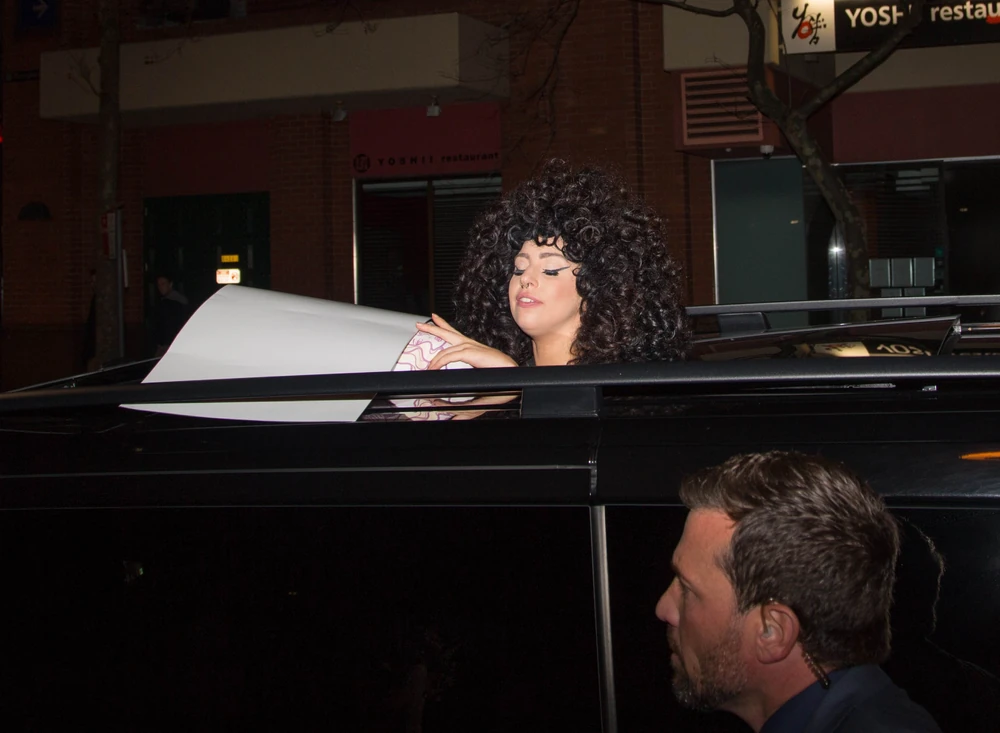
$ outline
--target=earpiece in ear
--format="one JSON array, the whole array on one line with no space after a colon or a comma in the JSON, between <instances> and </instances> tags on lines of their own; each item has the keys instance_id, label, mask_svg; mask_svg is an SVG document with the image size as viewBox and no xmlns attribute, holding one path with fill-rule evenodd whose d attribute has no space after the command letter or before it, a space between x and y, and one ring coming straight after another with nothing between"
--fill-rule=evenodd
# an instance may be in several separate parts
<instances>
[{"instance_id":1,"label":"earpiece in ear","mask_svg":"<svg viewBox=\"0 0 1000 733\"><path fill-rule=\"evenodd\" d=\"M767 625L764 630L762 636L764 637L768 637L772 636L773 630L772 626L768 625Z\"/></svg>"}]
</instances>

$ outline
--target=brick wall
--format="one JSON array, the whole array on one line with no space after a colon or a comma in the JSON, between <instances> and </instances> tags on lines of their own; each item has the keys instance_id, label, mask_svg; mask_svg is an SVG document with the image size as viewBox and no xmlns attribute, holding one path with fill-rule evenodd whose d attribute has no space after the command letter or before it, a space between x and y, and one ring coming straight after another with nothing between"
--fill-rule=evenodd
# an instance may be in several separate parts
<instances>
[{"instance_id":1,"label":"brick wall","mask_svg":"<svg viewBox=\"0 0 1000 733\"><path fill-rule=\"evenodd\" d=\"M65 137L71 134L62 123L39 121L38 116L38 85L36 81L4 84L3 236L4 252L4 321L37 325L49 325L64 321L78 310L75 295L79 295L78 284L68 282L67 277L75 270L77 253L66 247L68 236L72 234L74 222L70 191L64 178ZM50 221L18 221L21 208L34 201L44 204L52 216ZM14 61L8 68L19 68Z\"/></svg>"},{"instance_id":2,"label":"brick wall","mask_svg":"<svg viewBox=\"0 0 1000 733\"><path fill-rule=\"evenodd\" d=\"M997 155L1000 133L1000 83L916 89L902 89L844 94L831 104L834 136L833 157L837 163L860 163L877 161L915 160L941 158L985 157ZM855 124L858 119L866 120L864 125Z\"/></svg>"},{"instance_id":3,"label":"brick wall","mask_svg":"<svg viewBox=\"0 0 1000 733\"><path fill-rule=\"evenodd\" d=\"M684 265L686 272L686 299L688 304L714 303L714 243L710 160L676 151L674 147L674 127L680 117L675 114L676 86L670 74L663 72L663 41L661 21L662 7L638 3L633 11L637 26L632 34L637 43L636 53L641 76L637 117L641 122L641 167L643 177L640 186L650 204L666 217L670 244L673 255ZM635 164L640 165L640 158L636 155Z\"/></svg>"},{"instance_id":4,"label":"brick wall","mask_svg":"<svg viewBox=\"0 0 1000 733\"><path fill-rule=\"evenodd\" d=\"M97 148L92 131L64 123L39 120L39 81L3 83L3 206L0 218L2 228L3 276L2 330L0 334L0 383L4 388L59 377L79 365L85 321L90 300L89 253L98 232L94 218L90 242L84 242L85 199L96 199L96 180L88 187L84 171L94 160L83 151ZM37 70L41 52L78 39L76 20L64 21L57 31L15 36L17 2L3 0L3 73ZM32 202L44 203L52 217L47 221L18 221L21 208ZM74 15L75 0L66 0L69 17Z\"/></svg>"},{"instance_id":5,"label":"brick wall","mask_svg":"<svg viewBox=\"0 0 1000 733\"><path fill-rule=\"evenodd\" d=\"M317 114L274 118L271 123L270 175L271 233L271 286L276 290L317 297L327 297L329 288L327 281L331 208L333 204L330 177L323 168L330 155L331 122L328 116Z\"/></svg>"}]
</instances>

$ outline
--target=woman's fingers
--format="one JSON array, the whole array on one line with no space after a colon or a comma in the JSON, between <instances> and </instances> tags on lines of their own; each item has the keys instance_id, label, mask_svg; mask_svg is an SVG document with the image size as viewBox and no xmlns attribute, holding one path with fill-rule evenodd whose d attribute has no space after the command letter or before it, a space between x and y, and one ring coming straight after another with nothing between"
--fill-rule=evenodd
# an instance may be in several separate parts
<instances>
[{"instance_id":1,"label":"woman's fingers","mask_svg":"<svg viewBox=\"0 0 1000 733\"><path fill-rule=\"evenodd\" d=\"M443 328L445 328L456 333L459 333L455 328L450 325L447 321L436 313L432 313L431 317L434 323Z\"/></svg>"},{"instance_id":2,"label":"woman's fingers","mask_svg":"<svg viewBox=\"0 0 1000 733\"><path fill-rule=\"evenodd\" d=\"M438 353L428 365L428 369L439 369L449 363L462 361L476 368L512 367L517 365L513 359L499 351L473 341L468 342L447 348Z\"/></svg>"},{"instance_id":3,"label":"woman's fingers","mask_svg":"<svg viewBox=\"0 0 1000 733\"><path fill-rule=\"evenodd\" d=\"M456 361L463 361L473 367L480 368L517 366L516 362L504 353L484 345L458 332L445 320L436 314L432 314L433 324L417 322L416 327L418 331L433 335L447 342L449 346L438 352L426 367L430 370L436 370Z\"/></svg>"},{"instance_id":4,"label":"woman's fingers","mask_svg":"<svg viewBox=\"0 0 1000 733\"><path fill-rule=\"evenodd\" d=\"M428 402L432 405L438 407L455 407L457 406L466 407L482 405L495 405L504 404L512 401L516 398L516 394L503 393L501 394L491 394L478 396L470 399L464 398L460 398L456 401L446 398L428 398Z\"/></svg>"},{"instance_id":5,"label":"woman's fingers","mask_svg":"<svg viewBox=\"0 0 1000 733\"><path fill-rule=\"evenodd\" d=\"M470 420L485 414L486 410L472 410L467 408L475 406L495 406L509 403L517 397L513 394L482 395L472 399L454 403L446 399L434 398L430 400L431 405L435 407L455 409L458 405L462 408L454 411L452 420Z\"/></svg>"},{"instance_id":6,"label":"woman's fingers","mask_svg":"<svg viewBox=\"0 0 1000 733\"><path fill-rule=\"evenodd\" d=\"M477 410L475 411L459 411L455 413L452 418L452 421L456 421L471 420L485 414L486 410Z\"/></svg>"},{"instance_id":7,"label":"woman's fingers","mask_svg":"<svg viewBox=\"0 0 1000 733\"><path fill-rule=\"evenodd\" d=\"M465 337L460 332L448 323L445 319L434 313L431 316L433 324L427 323L422 323L418 322L417 325L421 330L427 330L432 328L458 336Z\"/></svg>"},{"instance_id":8,"label":"woman's fingers","mask_svg":"<svg viewBox=\"0 0 1000 733\"><path fill-rule=\"evenodd\" d=\"M419 331L429 333L438 337L453 345L457 345L463 343L478 343L458 331L442 318L436 314L432 314L433 324L417 322L416 326Z\"/></svg>"},{"instance_id":9,"label":"woman's fingers","mask_svg":"<svg viewBox=\"0 0 1000 733\"><path fill-rule=\"evenodd\" d=\"M462 343L444 349L434 356L428 366L428 370L434 370L439 369L449 363L465 360L462 355L468 353L473 346L472 344Z\"/></svg>"},{"instance_id":10,"label":"woman's fingers","mask_svg":"<svg viewBox=\"0 0 1000 733\"><path fill-rule=\"evenodd\" d=\"M462 343L468 340L466 337L455 331L451 331L432 324L422 323L417 323L416 327L418 331L431 334L445 341L450 344L455 345Z\"/></svg>"}]
</instances>

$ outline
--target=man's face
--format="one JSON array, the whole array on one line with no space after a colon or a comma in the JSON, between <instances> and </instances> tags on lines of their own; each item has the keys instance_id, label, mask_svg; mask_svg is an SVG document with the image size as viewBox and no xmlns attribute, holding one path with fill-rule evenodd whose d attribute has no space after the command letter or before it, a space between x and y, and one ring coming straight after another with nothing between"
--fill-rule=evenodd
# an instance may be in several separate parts
<instances>
[{"instance_id":1,"label":"man's face","mask_svg":"<svg viewBox=\"0 0 1000 733\"><path fill-rule=\"evenodd\" d=\"M674 675L673 688L678 701L687 707L704 710L728 709L740 698L747 684L748 676L744 653L744 622L736 611L735 592L717 560L728 547L734 530L733 522L722 512L711 510L695 510L689 514L682 537L673 554L674 579L656 606L656 617L668 624L668 638Z\"/></svg>"},{"instance_id":2,"label":"man's face","mask_svg":"<svg viewBox=\"0 0 1000 733\"><path fill-rule=\"evenodd\" d=\"M172 289L172 282L167 278L162 276L157 278L157 287L160 294L164 297L169 294Z\"/></svg>"}]
</instances>

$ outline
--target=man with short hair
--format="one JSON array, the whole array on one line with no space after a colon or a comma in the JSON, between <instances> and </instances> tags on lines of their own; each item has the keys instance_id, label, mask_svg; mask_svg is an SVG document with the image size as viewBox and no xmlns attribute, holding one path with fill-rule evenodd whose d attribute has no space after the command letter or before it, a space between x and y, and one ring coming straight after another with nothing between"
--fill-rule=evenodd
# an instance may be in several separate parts
<instances>
[{"instance_id":1,"label":"man with short hair","mask_svg":"<svg viewBox=\"0 0 1000 733\"><path fill-rule=\"evenodd\" d=\"M880 498L862 481L837 463L799 453L775 452L737 456L684 480L679 497L691 511L673 557L674 579L655 607L658 618L667 623L676 698L688 708L731 711L760 733L907 731L911 733L941 733L933 719L877 667L890 651L890 612L899 540L897 525Z\"/></svg>"}]
</instances>

